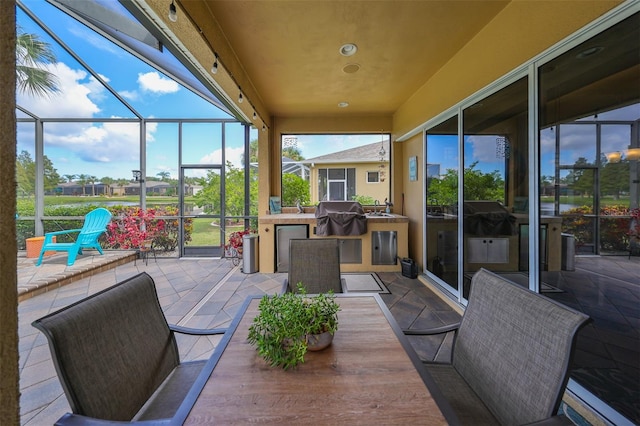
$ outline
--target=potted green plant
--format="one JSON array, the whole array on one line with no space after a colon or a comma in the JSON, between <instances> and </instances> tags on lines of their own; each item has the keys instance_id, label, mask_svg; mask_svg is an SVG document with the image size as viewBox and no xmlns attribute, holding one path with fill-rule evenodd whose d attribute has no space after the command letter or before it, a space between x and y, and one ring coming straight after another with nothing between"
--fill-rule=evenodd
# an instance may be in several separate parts
<instances>
[{"instance_id":1,"label":"potted green plant","mask_svg":"<svg viewBox=\"0 0 640 426\"><path fill-rule=\"evenodd\" d=\"M259 306L259 312L249 329L248 341L252 344L269 365L274 367L278 366L287 369L294 367L303 362L307 350L321 350L328 346L338 328L338 318L337 313L340 309L333 292L319 294L308 297L302 284L298 283L298 294L289 292L280 295L264 296L261 300Z\"/></svg>"}]
</instances>

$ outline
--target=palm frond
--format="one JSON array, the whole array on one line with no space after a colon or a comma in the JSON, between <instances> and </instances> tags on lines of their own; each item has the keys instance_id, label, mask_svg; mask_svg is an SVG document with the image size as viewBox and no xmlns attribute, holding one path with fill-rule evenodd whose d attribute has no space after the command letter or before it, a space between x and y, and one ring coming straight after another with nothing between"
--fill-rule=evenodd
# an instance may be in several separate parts
<instances>
[{"instance_id":1,"label":"palm frond","mask_svg":"<svg viewBox=\"0 0 640 426\"><path fill-rule=\"evenodd\" d=\"M54 93L59 91L59 81L57 77L46 68L47 64L56 63L56 57L49 43L41 40L37 34L24 33L19 27L16 42L16 66L17 88L21 91L30 95L46 97Z\"/></svg>"}]
</instances>

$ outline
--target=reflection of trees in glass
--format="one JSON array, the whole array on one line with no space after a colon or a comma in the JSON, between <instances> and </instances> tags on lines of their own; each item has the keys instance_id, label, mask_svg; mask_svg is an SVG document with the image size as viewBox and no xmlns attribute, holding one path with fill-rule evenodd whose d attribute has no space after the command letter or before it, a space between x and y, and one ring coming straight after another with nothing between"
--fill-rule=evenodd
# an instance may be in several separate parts
<instances>
[{"instance_id":1,"label":"reflection of trees in glass","mask_svg":"<svg viewBox=\"0 0 640 426\"><path fill-rule=\"evenodd\" d=\"M18 194L24 196L33 195L35 191L36 164L28 152L23 150L17 157L16 162L16 176L18 188ZM45 155L43 158L44 178L44 191L53 191L61 179L49 158Z\"/></svg>"},{"instance_id":2,"label":"reflection of trees in glass","mask_svg":"<svg viewBox=\"0 0 640 426\"><path fill-rule=\"evenodd\" d=\"M623 193L628 193L630 189L629 177L630 173L629 161L611 162L607 162L606 158L604 155L602 163L603 165L600 174L600 194L603 195L613 196L617 201Z\"/></svg>"},{"instance_id":3,"label":"reflection of trees in glass","mask_svg":"<svg viewBox=\"0 0 640 426\"><path fill-rule=\"evenodd\" d=\"M553 176L546 175L542 175L540 179L540 195L545 196L549 195L553 195L553 194L555 190L555 186L554 184L555 180Z\"/></svg>"},{"instance_id":4,"label":"reflection of trees in glass","mask_svg":"<svg viewBox=\"0 0 640 426\"><path fill-rule=\"evenodd\" d=\"M477 162L473 162L464 172L464 196L465 200L496 200L504 203L504 181L498 170L489 173L485 173L479 170L475 169ZM447 169L446 173L440 179L432 178L429 183L428 192L427 196L430 204L443 205L452 205L457 203L458 187L458 171L453 169Z\"/></svg>"},{"instance_id":5,"label":"reflection of trees in glass","mask_svg":"<svg viewBox=\"0 0 640 426\"><path fill-rule=\"evenodd\" d=\"M576 194L580 194L588 197L593 195L593 173L590 167L585 169L585 167L592 166L587 159L581 156L574 164L575 169L570 170L561 180L561 184L567 184Z\"/></svg>"},{"instance_id":6,"label":"reflection of trees in glass","mask_svg":"<svg viewBox=\"0 0 640 426\"><path fill-rule=\"evenodd\" d=\"M454 169L447 169L444 175L439 178L435 177L430 178L428 182L428 203L436 205L455 205L458 200L458 171Z\"/></svg>"},{"instance_id":7,"label":"reflection of trees in glass","mask_svg":"<svg viewBox=\"0 0 640 426\"><path fill-rule=\"evenodd\" d=\"M600 176L600 185L599 189L601 195L613 196L615 199L619 199L621 195L629 191L629 176L630 170L628 161L609 162L603 154L601 159ZM594 176L593 169L584 157L580 157L574 164L575 169L570 170L561 180L561 183L568 185L577 195L581 195L587 197L592 197L594 190Z\"/></svg>"},{"instance_id":8,"label":"reflection of trees in glass","mask_svg":"<svg viewBox=\"0 0 640 426\"><path fill-rule=\"evenodd\" d=\"M464 172L464 196L465 200L494 200L504 202L505 198L504 193L504 181L499 171L496 170L489 173L484 173L475 169L477 162L473 162Z\"/></svg>"},{"instance_id":9,"label":"reflection of trees in glass","mask_svg":"<svg viewBox=\"0 0 640 426\"><path fill-rule=\"evenodd\" d=\"M301 177L291 173L284 173L282 176L282 205L287 206L294 206L298 200L301 205L308 205L310 202L310 193L309 182Z\"/></svg>"}]
</instances>

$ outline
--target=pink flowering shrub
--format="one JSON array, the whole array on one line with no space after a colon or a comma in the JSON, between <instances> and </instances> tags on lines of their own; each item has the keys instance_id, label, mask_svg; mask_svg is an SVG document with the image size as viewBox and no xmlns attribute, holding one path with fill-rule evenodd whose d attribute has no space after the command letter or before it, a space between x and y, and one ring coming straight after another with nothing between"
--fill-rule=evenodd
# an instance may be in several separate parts
<instances>
[{"instance_id":1,"label":"pink flowering shrub","mask_svg":"<svg viewBox=\"0 0 640 426\"><path fill-rule=\"evenodd\" d=\"M607 252L623 252L628 250L630 242L630 237L640 235L640 209L631 209L623 205L603 206L600 210L600 250ZM568 210L562 213L562 232L573 234L576 239L576 243L578 247L588 244L593 244L594 240L594 222L595 218L588 216L593 214L592 208L584 206Z\"/></svg>"},{"instance_id":2,"label":"pink flowering shrub","mask_svg":"<svg viewBox=\"0 0 640 426\"><path fill-rule=\"evenodd\" d=\"M113 218L107 227L105 248L116 249L137 249L147 240L152 240L156 249L163 251L172 251L176 249L178 242L179 219L156 219L156 216L172 216L177 214L177 208L169 206L159 209L151 209L143 210L138 207L129 207L121 206L111 209ZM191 241L192 219L185 219L185 241Z\"/></svg>"},{"instance_id":3,"label":"pink flowering shrub","mask_svg":"<svg viewBox=\"0 0 640 426\"><path fill-rule=\"evenodd\" d=\"M233 256L235 253L242 254L243 238L246 235L253 233L254 231L250 229L245 229L247 230L233 232L229 234L228 240L228 244L224 246L226 256Z\"/></svg>"}]
</instances>

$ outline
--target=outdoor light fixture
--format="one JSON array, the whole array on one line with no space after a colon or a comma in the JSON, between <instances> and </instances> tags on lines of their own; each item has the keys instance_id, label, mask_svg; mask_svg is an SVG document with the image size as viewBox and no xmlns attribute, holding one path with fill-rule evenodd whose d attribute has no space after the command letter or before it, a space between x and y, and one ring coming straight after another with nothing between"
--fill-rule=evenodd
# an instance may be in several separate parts
<instances>
[{"instance_id":1,"label":"outdoor light fixture","mask_svg":"<svg viewBox=\"0 0 640 426\"><path fill-rule=\"evenodd\" d=\"M169 12L168 17L171 22L176 22L177 20L177 10L174 1L172 0L172 1L169 7Z\"/></svg>"},{"instance_id":2,"label":"outdoor light fixture","mask_svg":"<svg viewBox=\"0 0 640 426\"><path fill-rule=\"evenodd\" d=\"M383 136L381 133L381 146L379 151L378 154L380 158L380 161L384 161L385 159L386 152L384 148L384 145Z\"/></svg>"},{"instance_id":3,"label":"outdoor light fixture","mask_svg":"<svg viewBox=\"0 0 640 426\"><path fill-rule=\"evenodd\" d=\"M262 129L262 131L266 131L266 125L263 124Z\"/></svg>"},{"instance_id":4,"label":"outdoor light fixture","mask_svg":"<svg viewBox=\"0 0 640 426\"><path fill-rule=\"evenodd\" d=\"M617 163L621 162L623 158L628 161L633 161L640 160L640 148L630 148L623 151L609 152L604 154L606 158L609 163Z\"/></svg>"},{"instance_id":5,"label":"outdoor light fixture","mask_svg":"<svg viewBox=\"0 0 640 426\"><path fill-rule=\"evenodd\" d=\"M253 119L254 121L257 117L257 114L254 110L253 115Z\"/></svg>"},{"instance_id":6,"label":"outdoor light fixture","mask_svg":"<svg viewBox=\"0 0 640 426\"><path fill-rule=\"evenodd\" d=\"M619 163L621 160L622 154L619 152L610 152L612 153L607 153L605 154L606 158L609 163Z\"/></svg>"},{"instance_id":7,"label":"outdoor light fixture","mask_svg":"<svg viewBox=\"0 0 640 426\"><path fill-rule=\"evenodd\" d=\"M240 90L238 98L238 102L241 103L244 101L243 95L241 89L239 88Z\"/></svg>"},{"instance_id":8,"label":"outdoor light fixture","mask_svg":"<svg viewBox=\"0 0 640 426\"><path fill-rule=\"evenodd\" d=\"M216 54L214 54L215 56L214 62L212 66L211 71L213 74L217 74L218 70L218 55Z\"/></svg>"},{"instance_id":9,"label":"outdoor light fixture","mask_svg":"<svg viewBox=\"0 0 640 426\"><path fill-rule=\"evenodd\" d=\"M142 172L139 170L132 170L133 177L136 182L144 182L144 180L142 178Z\"/></svg>"},{"instance_id":10,"label":"outdoor light fixture","mask_svg":"<svg viewBox=\"0 0 640 426\"><path fill-rule=\"evenodd\" d=\"M629 148L626 154L626 159L635 161L636 160L640 160L640 148Z\"/></svg>"}]
</instances>

